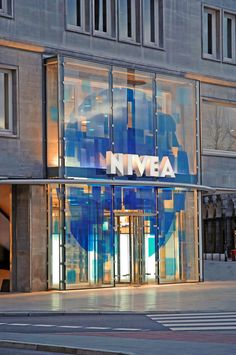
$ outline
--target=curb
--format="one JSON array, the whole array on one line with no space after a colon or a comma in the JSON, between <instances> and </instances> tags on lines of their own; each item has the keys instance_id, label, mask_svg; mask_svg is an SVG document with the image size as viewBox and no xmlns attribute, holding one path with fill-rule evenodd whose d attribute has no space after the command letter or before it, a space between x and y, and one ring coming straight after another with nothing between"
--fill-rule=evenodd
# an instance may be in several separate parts
<instances>
[{"instance_id":1,"label":"curb","mask_svg":"<svg viewBox=\"0 0 236 355\"><path fill-rule=\"evenodd\" d=\"M62 346L43 344L32 343L7 340L0 340L0 348L8 348L21 349L37 351L41 351L56 353L68 354L83 355L128 355L129 353L118 352L99 349L77 348L72 347Z\"/></svg>"},{"instance_id":2,"label":"curb","mask_svg":"<svg viewBox=\"0 0 236 355\"><path fill-rule=\"evenodd\" d=\"M108 311L94 311L74 312L56 312L58 311L52 312L54 311L48 312L32 311L14 312L11 311L7 312L0 312L0 317L41 317L62 316L71 316L102 315L122 315L120 314L127 315L145 315L151 312L140 312L134 311L136 312L128 311L112 311L114 312ZM167 313L165 312L158 312L154 311L152 312L159 313Z\"/></svg>"}]
</instances>

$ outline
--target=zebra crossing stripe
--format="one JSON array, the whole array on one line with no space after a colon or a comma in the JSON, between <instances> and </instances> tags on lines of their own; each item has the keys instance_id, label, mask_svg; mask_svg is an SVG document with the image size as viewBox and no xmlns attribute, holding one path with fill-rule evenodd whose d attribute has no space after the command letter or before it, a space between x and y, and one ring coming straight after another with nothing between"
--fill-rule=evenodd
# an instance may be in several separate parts
<instances>
[{"instance_id":1,"label":"zebra crossing stripe","mask_svg":"<svg viewBox=\"0 0 236 355\"><path fill-rule=\"evenodd\" d=\"M179 320L167 320L160 322L159 320L158 323L167 324L168 322L171 323L178 323L180 324L188 322L189 323L195 323L197 324L203 322L207 323L212 322L215 320L213 319L196 319L190 320L183 319ZM223 323L226 322L236 322L236 320L227 318L220 318L219 321Z\"/></svg>"},{"instance_id":2,"label":"zebra crossing stripe","mask_svg":"<svg viewBox=\"0 0 236 355\"><path fill-rule=\"evenodd\" d=\"M222 314L217 316L215 315L209 316L211 315L205 316L201 316L197 315L193 316L177 316L161 317L154 317L150 319L160 321L179 319L177 320L186 319L203 319L201 318L210 319L214 319L225 318L226 316ZM236 315L228 315L227 318L232 318L236 319Z\"/></svg>"},{"instance_id":3,"label":"zebra crossing stripe","mask_svg":"<svg viewBox=\"0 0 236 355\"><path fill-rule=\"evenodd\" d=\"M189 327L178 327L170 328L171 330L176 331L188 331L201 330L199 331L208 330L236 330L236 326L217 326L201 327L191 327L187 326Z\"/></svg>"},{"instance_id":4,"label":"zebra crossing stripe","mask_svg":"<svg viewBox=\"0 0 236 355\"><path fill-rule=\"evenodd\" d=\"M179 316L192 316L197 315L201 316L214 315L236 315L236 312L204 312L200 313L196 312L194 313L169 313L149 314L146 316L151 317L162 317Z\"/></svg>"},{"instance_id":5,"label":"zebra crossing stripe","mask_svg":"<svg viewBox=\"0 0 236 355\"><path fill-rule=\"evenodd\" d=\"M185 323L178 325L171 323L163 323L164 326L173 327L177 327L190 326L194 327L203 326L207 327L212 326L236 326L236 322L227 322L223 323L219 322L219 323L217 322L215 323L200 323L196 324L196 326L193 324Z\"/></svg>"},{"instance_id":6,"label":"zebra crossing stripe","mask_svg":"<svg viewBox=\"0 0 236 355\"><path fill-rule=\"evenodd\" d=\"M157 323L174 331L190 331L223 330L236 330L236 312L208 312L206 313L191 313L161 314L149 315L149 318Z\"/></svg>"}]
</instances>

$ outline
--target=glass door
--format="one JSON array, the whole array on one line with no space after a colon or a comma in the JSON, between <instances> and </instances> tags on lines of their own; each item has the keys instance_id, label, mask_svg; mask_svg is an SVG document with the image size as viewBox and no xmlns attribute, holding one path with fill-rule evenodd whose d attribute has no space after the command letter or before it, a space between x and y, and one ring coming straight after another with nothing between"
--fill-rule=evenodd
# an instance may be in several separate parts
<instances>
[{"instance_id":1,"label":"glass door","mask_svg":"<svg viewBox=\"0 0 236 355\"><path fill-rule=\"evenodd\" d=\"M155 282L155 236L150 234L151 228L151 220L150 216L134 214L120 214L115 217L115 284L143 284Z\"/></svg>"}]
</instances>

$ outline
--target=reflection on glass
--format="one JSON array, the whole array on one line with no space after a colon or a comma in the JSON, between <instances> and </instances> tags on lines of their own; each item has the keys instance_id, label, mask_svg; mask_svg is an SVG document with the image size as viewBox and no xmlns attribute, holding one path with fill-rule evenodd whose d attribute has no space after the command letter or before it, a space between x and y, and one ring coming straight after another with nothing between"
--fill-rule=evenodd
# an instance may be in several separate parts
<instances>
[{"instance_id":1,"label":"reflection on glass","mask_svg":"<svg viewBox=\"0 0 236 355\"><path fill-rule=\"evenodd\" d=\"M60 202L64 195L64 189L53 187L49 189L49 199L50 219L49 228L50 232L49 241L49 283L51 288L59 288L59 281L66 284L67 289L74 288L111 286L115 284L143 284L161 282L185 282L198 280L198 244L197 221L197 192L178 189L165 188L161 189L149 188L115 187L112 200L112 188L83 185L73 186L67 185L65 189L65 242L60 236L60 226L64 218L64 213L60 206ZM63 250L65 250L65 276L63 270L59 271L59 262L63 260ZM158 201L156 205L156 196Z\"/></svg>"},{"instance_id":2,"label":"reflection on glass","mask_svg":"<svg viewBox=\"0 0 236 355\"><path fill-rule=\"evenodd\" d=\"M159 275L161 283L172 282L198 281L198 266L197 262L198 258L197 241L197 192L188 192L180 190L166 189L158 190L158 215L159 237Z\"/></svg>"},{"instance_id":3,"label":"reflection on glass","mask_svg":"<svg viewBox=\"0 0 236 355\"><path fill-rule=\"evenodd\" d=\"M59 268L60 254L59 256L60 244L60 210L59 187L53 186L49 188L49 209L50 213L49 234L49 246L48 250L49 260L49 287L52 288L59 289L60 275Z\"/></svg>"},{"instance_id":4,"label":"reflection on glass","mask_svg":"<svg viewBox=\"0 0 236 355\"><path fill-rule=\"evenodd\" d=\"M68 175L68 168L74 168L78 167L89 168L106 168L105 160L106 154L110 146L109 133L109 117L110 113L109 96L109 86L108 79L109 71L107 67L99 66L85 65L77 61L74 62L69 60L65 62L64 110L65 108L65 159L66 175Z\"/></svg>"},{"instance_id":5,"label":"reflection on glass","mask_svg":"<svg viewBox=\"0 0 236 355\"><path fill-rule=\"evenodd\" d=\"M176 173L182 179L189 182L196 182L196 143L195 139L196 135L196 125L195 120L196 116L195 107L195 87L193 82L189 81L176 80L165 78L157 78L157 109L158 113L157 120L157 130L158 153L160 160L164 156L168 156Z\"/></svg>"},{"instance_id":6,"label":"reflection on glass","mask_svg":"<svg viewBox=\"0 0 236 355\"><path fill-rule=\"evenodd\" d=\"M145 155L154 155L153 121L153 113L152 88L154 77L154 75L146 73L142 73L137 71L118 68L114 68L113 73L113 110L114 132L114 151L118 153L125 153Z\"/></svg>"},{"instance_id":7,"label":"reflection on glass","mask_svg":"<svg viewBox=\"0 0 236 355\"><path fill-rule=\"evenodd\" d=\"M211 102L204 101L202 105L202 141L203 149L210 149L228 151L236 151L236 106L225 106L219 103Z\"/></svg>"},{"instance_id":8,"label":"reflection on glass","mask_svg":"<svg viewBox=\"0 0 236 355\"><path fill-rule=\"evenodd\" d=\"M46 68L47 74L47 163L48 167L58 167L59 162L58 159L58 97L57 93L58 89L58 66L55 62L53 63L48 63Z\"/></svg>"},{"instance_id":9,"label":"reflection on glass","mask_svg":"<svg viewBox=\"0 0 236 355\"><path fill-rule=\"evenodd\" d=\"M111 206L110 202L111 196L111 187L95 187L85 185L80 187L66 186L66 242L65 246L66 250L66 274L67 288L101 286L110 286L113 282L113 259L112 254L113 246L111 228Z\"/></svg>"}]
</instances>

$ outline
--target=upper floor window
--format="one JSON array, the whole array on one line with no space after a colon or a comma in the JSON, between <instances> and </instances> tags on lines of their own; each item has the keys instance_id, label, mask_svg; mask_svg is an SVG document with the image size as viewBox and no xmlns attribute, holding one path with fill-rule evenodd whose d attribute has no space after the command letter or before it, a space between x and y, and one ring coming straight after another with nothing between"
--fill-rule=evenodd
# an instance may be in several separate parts
<instances>
[{"instance_id":1,"label":"upper floor window","mask_svg":"<svg viewBox=\"0 0 236 355\"><path fill-rule=\"evenodd\" d=\"M235 22L235 16L234 14L226 13L225 11L224 15L223 24L223 57L224 61L230 62L234 62L235 60L235 33L236 29Z\"/></svg>"},{"instance_id":2,"label":"upper floor window","mask_svg":"<svg viewBox=\"0 0 236 355\"><path fill-rule=\"evenodd\" d=\"M204 7L203 14L203 53L204 57L211 59L220 59L220 11L216 9L215 9Z\"/></svg>"},{"instance_id":3,"label":"upper floor window","mask_svg":"<svg viewBox=\"0 0 236 355\"><path fill-rule=\"evenodd\" d=\"M163 1L161 0L143 0L143 42L146 46L147 45L162 47L163 45Z\"/></svg>"},{"instance_id":4,"label":"upper floor window","mask_svg":"<svg viewBox=\"0 0 236 355\"><path fill-rule=\"evenodd\" d=\"M135 42L140 43L140 0L119 0L119 39L122 40Z\"/></svg>"},{"instance_id":5,"label":"upper floor window","mask_svg":"<svg viewBox=\"0 0 236 355\"><path fill-rule=\"evenodd\" d=\"M0 16L12 17L12 0L0 0Z\"/></svg>"},{"instance_id":6,"label":"upper floor window","mask_svg":"<svg viewBox=\"0 0 236 355\"><path fill-rule=\"evenodd\" d=\"M203 150L220 151L232 152L236 152L236 122L235 118L236 114L236 105L233 103L224 102L220 101L214 101L203 99L202 106L202 144Z\"/></svg>"},{"instance_id":7,"label":"upper floor window","mask_svg":"<svg viewBox=\"0 0 236 355\"><path fill-rule=\"evenodd\" d=\"M67 25L67 28L89 33L90 31L90 0L66 0Z\"/></svg>"},{"instance_id":8,"label":"upper floor window","mask_svg":"<svg viewBox=\"0 0 236 355\"><path fill-rule=\"evenodd\" d=\"M93 17L94 15L93 27L94 33L98 34L105 35L112 37L116 37L116 0L93 0Z\"/></svg>"},{"instance_id":9,"label":"upper floor window","mask_svg":"<svg viewBox=\"0 0 236 355\"><path fill-rule=\"evenodd\" d=\"M3 132L12 132L13 130L12 108L12 72L8 70L2 69L0 69L0 133Z\"/></svg>"}]
</instances>

